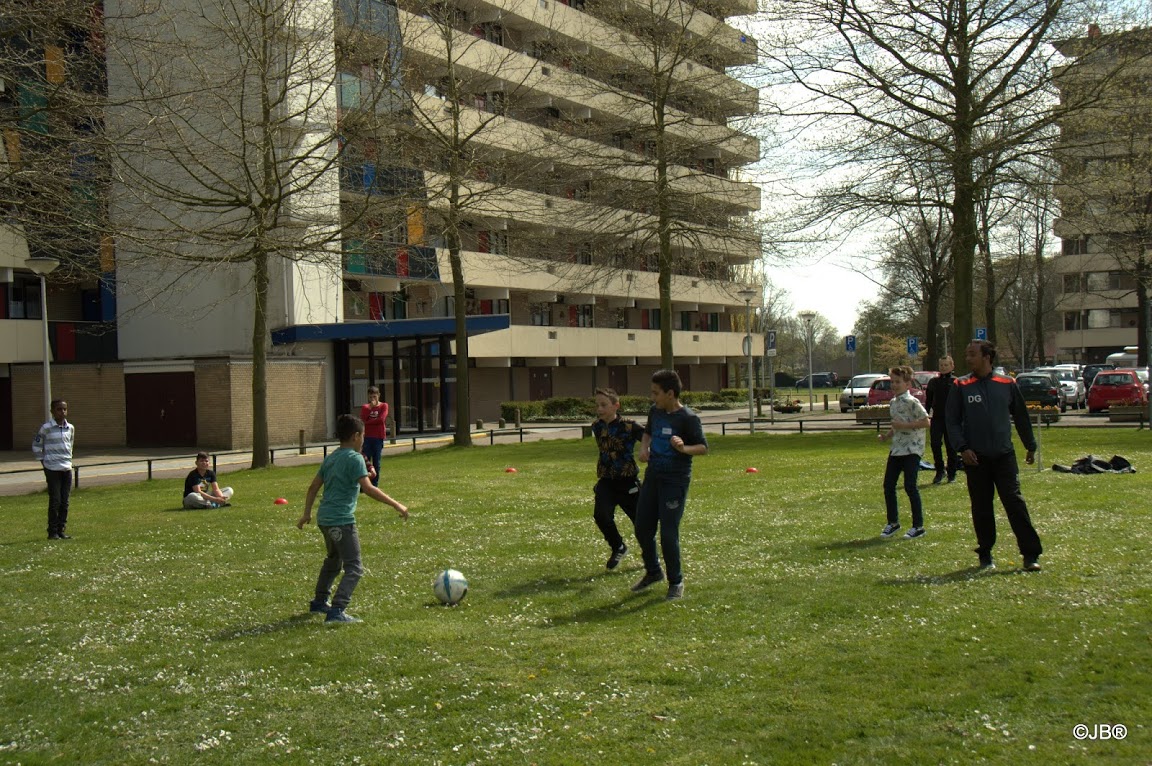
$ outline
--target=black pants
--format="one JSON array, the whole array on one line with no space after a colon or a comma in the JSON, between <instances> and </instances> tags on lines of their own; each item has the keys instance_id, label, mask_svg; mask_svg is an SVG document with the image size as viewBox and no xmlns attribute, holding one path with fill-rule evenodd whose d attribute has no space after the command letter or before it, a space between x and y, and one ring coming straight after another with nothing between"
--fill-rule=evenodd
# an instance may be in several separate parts
<instances>
[{"instance_id":1,"label":"black pants","mask_svg":"<svg viewBox=\"0 0 1152 766\"><path fill-rule=\"evenodd\" d=\"M993 502L993 493L998 494L1016 538L1019 550L1024 560L1037 558L1043 551L1040 539L1031 522L1027 507L1021 493L1015 451L997 456L977 455L978 465L965 467L965 471L971 506L971 513L978 544L977 552L982 556L989 556L997 538Z\"/></svg>"},{"instance_id":2,"label":"black pants","mask_svg":"<svg viewBox=\"0 0 1152 766\"><path fill-rule=\"evenodd\" d=\"M639 496L639 482L637 478L621 479L600 478L594 488L594 521L613 552L617 551L624 543L615 521L615 508L619 506L632 523L635 524L637 503Z\"/></svg>"},{"instance_id":3,"label":"black pants","mask_svg":"<svg viewBox=\"0 0 1152 766\"><path fill-rule=\"evenodd\" d=\"M938 420L934 418L931 420L930 433L931 446L935 471L938 476L943 474L945 470L945 465L942 454L942 443L947 455L946 469L948 480L955 479L960 460L949 440L943 419Z\"/></svg>"},{"instance_id":4,"label":"black pants","mask_svg":"<svg viewBox=\"0 0 1152 766\"><path fill-rule=\"evenodd\" d=\"M47 531L49 535L64 533L67 522L69 510L70 492L72 484L72 471L58 471L44 468L49 496L48 515L48 526Z\"/></svg>"},{"instance_id":5,"label":"black pants","mask_svg":"<svg viewBox=\"0 0 1152 766\"><path fill-rule=\"evenodd\" d=\"M883 489L886 508L886 519L889 524L898 523L897 483L902 475L904 489L909 499L913 527L923 527L922 503L917 484L917 478L921 455L905 455L897 456L889 455L883 482Z\"/></svg>"}]
</instances>

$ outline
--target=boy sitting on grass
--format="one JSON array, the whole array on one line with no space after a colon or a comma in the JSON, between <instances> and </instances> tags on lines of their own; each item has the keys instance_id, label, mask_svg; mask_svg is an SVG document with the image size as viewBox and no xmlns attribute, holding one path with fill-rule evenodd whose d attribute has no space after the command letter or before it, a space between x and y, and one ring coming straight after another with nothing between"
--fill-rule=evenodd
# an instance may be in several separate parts
<instances>
[{"instance_id":1,"label":"boy sitting on grass","mask_svg":"<svg viewBox=\"0 0 1152 766\"><path fill-rule=\"evenodd\" d=\"M341 447L328 455L308 489L304 511L297 523L299 530L311 521L311 510L320 489L324 489L316 520L325 542L326 556L320 570L310 611L327 615L325 622L334 624L361 622L358 618L348 615L345 610L363 572L355 516L360 492L394 508L403 519L408 517L408 508L372 485L363 455L364 423L352 415L342 415L338 418L336 431ZM329 606L328 600L334 582L343 567L344 574Z\"/></svg>"},{"instance_id":2,"label":"boy sitting on grass","mask_svg":"<svg viewBox=\"0 0 1152 766\"><path fill-rule=\"evenodd\" d=\"M195 467L186 477L184 488L183 505L185 509L215 508L228 507L234 491L231 487L219 488L216 473L209 468L209 455L204 452L198 452L195 461Z\"/></svg>"}]
</instances>

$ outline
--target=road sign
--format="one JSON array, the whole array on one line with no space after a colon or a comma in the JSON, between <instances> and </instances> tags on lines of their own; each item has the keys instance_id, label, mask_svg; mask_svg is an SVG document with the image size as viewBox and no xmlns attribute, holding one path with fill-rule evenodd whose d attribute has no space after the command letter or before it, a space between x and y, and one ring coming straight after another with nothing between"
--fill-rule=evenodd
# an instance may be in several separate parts
<instances>
[{"instance_id":1,"label":"road sign","mask_svg":"<svg viewBox=\"0 0 1152 766\"><path fill-rule=\"evenodd\" d=\"M777 355L776 342L776 330L768 330L765 334L765 355L768 357L774 357Z\"/></svg>"},{"instance_id":2,"label":"road sign","mask_svg":"<svg viewBox=\"0 0 1152 766\"><path fill-rule=\"evenodd\" d=\"M914 336L907 337L907 352L909 356L916 356L919 352L919 346L918 337Z\"/></svg>"},{"instance_id":3,"label":"road sign","mask_svg":"<svg viewBox=\"0 0 1152 766\"><path fill-rule=\"evenodd\" d=\"M975 329L975 338L978 340L987 340L987 327L979 327Z\"/></svg>"},{"instance_id":4,"label":"road sign","mask_svg":"<svg viewBox=\"0 0 1152 766\"><path fill-rule=\"evenodd\" d=\"M845 337L845 351L848 353L854 353L856 350L856 335L849 335Z\"/></svg>"}]
</instances>

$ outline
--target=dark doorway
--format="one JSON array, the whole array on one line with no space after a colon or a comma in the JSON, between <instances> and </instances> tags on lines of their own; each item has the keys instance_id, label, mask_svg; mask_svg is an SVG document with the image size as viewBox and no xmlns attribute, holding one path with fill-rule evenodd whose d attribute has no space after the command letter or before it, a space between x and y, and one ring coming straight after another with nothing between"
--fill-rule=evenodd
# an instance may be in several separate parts
<instances>
[{"instance_id":1,"label":"dark doorway","mask_svg":"<svg viewBox=\"0 0 1152 766\"><path fill-rule=\"evenodd\" d=\"M537 401L547 399L552 397L552 368L548 367L531 367L529 370L529 397L530 401Z\"/></svg>"},{"instance_id":2,"label":"dark doorway","mask_svg":"<svg viewBox=\"0 0 1152 766\"><path fill-rule=\"evenodd\" d=\"M608 379L609 387L616 391L617 394L622 396L628 393L628 387L627 383L628 377L628 367L621 365L608 366Z\"/></svg>"},{"instance_id":3,"label":"dark doorway","mask_svg":"<svg viewBox=\"0 0 1152 766\"><path fill-rule=\"evenodd\" d=\"M128 447L197 447L195 376L193 372L173 373L139 373L125 375L126 434Z\"/></svg>"},{"instance_id":4,"label":"dark doorway","mask_svg":"<svg viewBox=\"0 0 1152 766\"><path fill-rule=\"evenodd\" d=\"M691 367L688 365L676 365L675 369L681 380L683 390L687 391L691 391Z\"/></svg>"},{"instance_id":5,"label":"dark doorway","mask_svg":"<svg viewBox=\"0 0 1152 766\"><path fill-rule=\"evenodd\" d=\"M11 384L11 377L0 378L0 450L13 450L13 426Z\"/></svg>"}]
</instances>

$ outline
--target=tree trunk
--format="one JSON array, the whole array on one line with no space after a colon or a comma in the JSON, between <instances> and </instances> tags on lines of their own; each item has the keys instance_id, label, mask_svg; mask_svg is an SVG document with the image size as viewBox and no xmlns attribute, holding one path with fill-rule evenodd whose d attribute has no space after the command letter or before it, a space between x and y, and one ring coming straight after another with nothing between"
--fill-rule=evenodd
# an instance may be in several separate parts
<instances>
[{"instance_id":1,"label":"tree trunk","mask_svg":"<svg viewBox=\"0 0 1152 766\"><path fill-rule=\"evenodd\" d=\"M1035 274L1034 274L1036 289L1033 316L1033 329L1038 358L1042 356L1045 351L1044 344L1045 340L1044 311L1045 301L1044 258L1043 237L1038 237L1033 253ZM1079 360L1082 364L1084 359Z\"/></svg>"},{"instance_id":2,"label":"tree trunk","mask_svg":"<svg viewBox=\"0 0 1152 766\"><path fill-rule=\"evenodd\" d=\"M448 246L453 281L455 341L456 345L455 366L456 393L453 443L457 446L472 447L470 428L470 395L468 357L467 309L466 288L462 265L458 210L459 200L458 186L454 183L450 191L448 224L445 239Z\"/></svg>"},{"instance_id":3,"label":"tree trunk","mask_svg":"<svg viewBox=\"0 0 1152 766\"><path fill-rule=\"evenodd\" d=\"M981 257L985 287L984 306L984 321L987 333L987 338L996 343L998 338L996 269L990 251L987 239L982 239L978 246ZM1009 337L1006 333L1005 338Z\"/></svg>"},{"instance_id":4,"label":"tree trunk","mask_svg":"<svg viewBox=\"0 0 1152 766\"><path fill-rule=\"evenodd\" d=\"M253 326L251 343L252 349L252 468L264 468L270 464L267 395L267 304L269 280L267 252L259 251L253 255L253 291L254 303Z\"/></svg>"}]
</instances>

